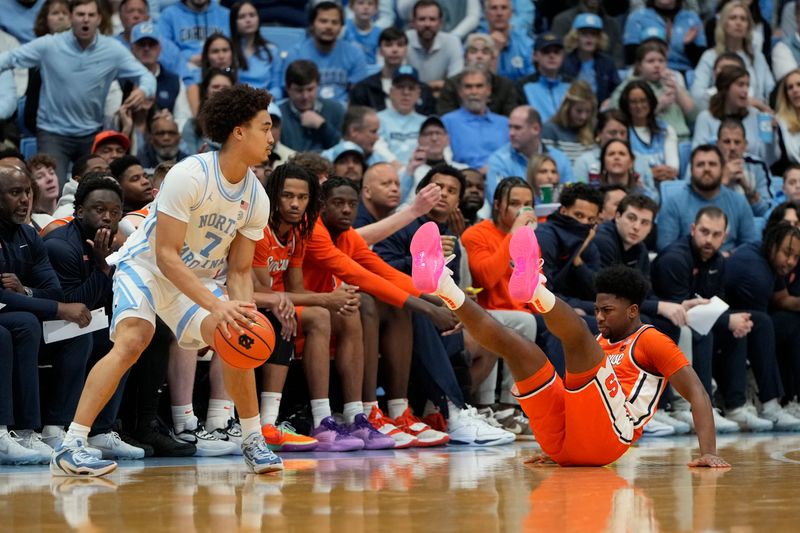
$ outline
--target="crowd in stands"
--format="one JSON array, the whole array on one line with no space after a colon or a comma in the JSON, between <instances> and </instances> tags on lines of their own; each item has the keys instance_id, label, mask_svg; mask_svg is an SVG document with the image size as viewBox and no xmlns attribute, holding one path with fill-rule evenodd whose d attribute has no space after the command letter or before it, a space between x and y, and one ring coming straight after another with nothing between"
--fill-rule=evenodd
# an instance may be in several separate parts
<instances>
[{"instance_id":1,"label":"crowd in stands","mask_svg":"<svg viewBox=\"0 0 800 533\"><path fill-rule=\"evenodd\" d=\"M125 294L113 290L113 254L142 223L174 163L218 148L195 120L209 97L239 83L269 90L274 150L254 171L270 197L269 221L252 261L256 303L272 317L277 339L274 357L258 370L263 433L272 449L334 451L450 445L498 445L535 437L512 392L513 378L497 356L478 345L437 297L418 292L411 282L411 236L426 221L437 223L455 281L497 320L539 344L561 374L564 370L563 349L531 307L509 297L510 237L519 226L535 226L549 288L577 311L596 334L594 276L604 267L621 263L643 271L652 286L641 316L683 348L712 400L717 431L800 431L800 192L800 2L768 0L569 0L372 0L276 2L251 0L7 0L0 18L0 463L47 462L75 411L87 371L110 347L108 328L49 343L41 324L56 319L87 327L98 312L109 314ZM92 454L112 458L240 454L241 429L222 379L222 361L213 351L180 348L170 327L159 321L155 337L92 427ZM668 389L644 434L659 436L693 431L688 402ZM691 310L718 297L729 305L706 334L688 327Z\"/></svg>"}]
</instances>

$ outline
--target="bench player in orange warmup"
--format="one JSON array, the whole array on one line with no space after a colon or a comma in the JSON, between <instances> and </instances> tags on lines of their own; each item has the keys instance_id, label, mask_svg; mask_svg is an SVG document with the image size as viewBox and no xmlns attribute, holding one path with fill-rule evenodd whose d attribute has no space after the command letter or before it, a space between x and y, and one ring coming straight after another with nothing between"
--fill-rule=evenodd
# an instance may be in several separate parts
<instances>
[{"instance_id":1,"label":"bench player in orange warmup","mask_svg":"<svg viewBox=\"0 0 800 533\"><path fill-rule=\"evenodd\" d=\"M717 456L715 430L710 400L687 359L671 340L651 326L640 323L639 306L647 293L647 283L638 271L622 266L610 267L597 274L595 315L601 335L595 340L584 322L569 305L554 296L545 286L546 280L540 272L540 253L534 230L528 226L517 229L509 244L514 271L509 282L509 292L514 299L531 303L542 316L548 328L563 343L566 359L566 376L562 379L539 347L498 322L464 294L454 283L446 266L436 224L425 224L417 231L411 244L413 281L420 291L439 295L481 345L504 358L516 381L513 391L530 421L534 434L544 453L537 461L550 459L563 466L600 466L615 462L641 435L643 426L651 419L668 381L691 405L700 447L700 456L690 462L688 466L729 467L728 463Z\"/></svg>"}]
</instances>

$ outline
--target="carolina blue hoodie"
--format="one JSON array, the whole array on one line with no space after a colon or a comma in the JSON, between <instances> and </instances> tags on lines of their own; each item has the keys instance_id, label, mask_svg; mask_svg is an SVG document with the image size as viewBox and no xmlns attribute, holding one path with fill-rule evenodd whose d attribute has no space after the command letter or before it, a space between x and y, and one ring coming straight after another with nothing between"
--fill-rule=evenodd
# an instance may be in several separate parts
<instances>
[{"instance_id":1,"label":"carolina blue hoodie","mask_svg":"<svg viewBox=\"0 0 800 533\"><path fill-rule=\"evenodd\" d=\"M34 31L34 25L36 17L42 6L45 0L38 0L31 6L25 5L15 0L2 2L2 16L0 16L0 29L12 35L19 40L20 44L24 44L36 38Z\"/></svg>"},{"instance_id":2,"label":"carolina blue hoodie","mask_svg":"<svg viewBox=\"0 0 800 533\"><path fill-rule=\"evenodd\" d=\"M205 40L213 34L220 33L230 37L229 18L229 10L211 0L204 11L200 12L194 11L181 2L171 5L161 12L158 27L160 35L174 43L180 50L182 62L187 62L191 56L201 53Z\"/></svg>"}]
</instances>

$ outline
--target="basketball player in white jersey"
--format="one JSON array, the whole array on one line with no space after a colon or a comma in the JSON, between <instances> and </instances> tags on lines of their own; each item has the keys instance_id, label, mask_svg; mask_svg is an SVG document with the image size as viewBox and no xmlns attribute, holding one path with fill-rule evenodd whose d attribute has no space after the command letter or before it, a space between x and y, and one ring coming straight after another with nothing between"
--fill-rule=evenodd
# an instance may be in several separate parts
<instances>
[{"instance_id":1,"label":"basketball player in white jersey","mask_svg":"<svg viewBox=\"0 0 800 533\"><path fill-rule=\"evenodd\" d=\"M96 459L84 451L89 430L97 415L112 395L124 373L135 363L152 338L156 314L172 329L181 347L194 349L211 344L217 326L227 333L229 326L240 333L255 319L251 267L256 241L262 238L269 211L269 199L250 168L268 158L274 142L267 108L271 98L267 92L242 85L218 92L206 102L199 118L208 137L222 145L222 150L188 157L170 170L144 222L128 239L115 260L113 316L111 326L112 350L94 366L88 377L73 421L62 444L53 454L50 467L53 474L63 476L100 476L113 471L117 465L114 461ZM224 363L225 385L239 413L243 432L242 452L246 462L255 473L282 470L282 461L268 449L261 432L254 374L252 370L238 370ZM213 278L223 266L227 269L228 301Z\"/></svg>"}]
</instances>

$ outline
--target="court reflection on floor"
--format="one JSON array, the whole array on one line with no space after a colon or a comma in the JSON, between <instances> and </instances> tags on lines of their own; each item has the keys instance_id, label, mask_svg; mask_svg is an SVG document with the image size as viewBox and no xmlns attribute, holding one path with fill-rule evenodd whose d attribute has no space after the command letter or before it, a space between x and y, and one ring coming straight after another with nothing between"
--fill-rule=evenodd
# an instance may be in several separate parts
<instances>
[{"instance_id":1,"label":"court reflection on floor","mask_svg":"<svg viewBox=\"0 0 800 533\"><path fill-rule=\"evenodd\" d=\"M693 450L690 438L643 442L610 468L531 467L522 463L533 451L530 445L482 449L452 449L329 455L315 458L287 457L285 474L258 476L246 473L239 461L202 460L179 466L145 467L145 463L128 463L107 479L52 478L44 468L0 469L0 530L50 530L159 531L302 531L346 533L433 531L484 532L488 533L556 531L634 531L638 532L714 530L771 531L796 530L800 477L796 463L800 461L800 437L765 437L741 436L721 441L720 454L736 466L727 472L685 468Z\"/></svg>"}]
</instances>

